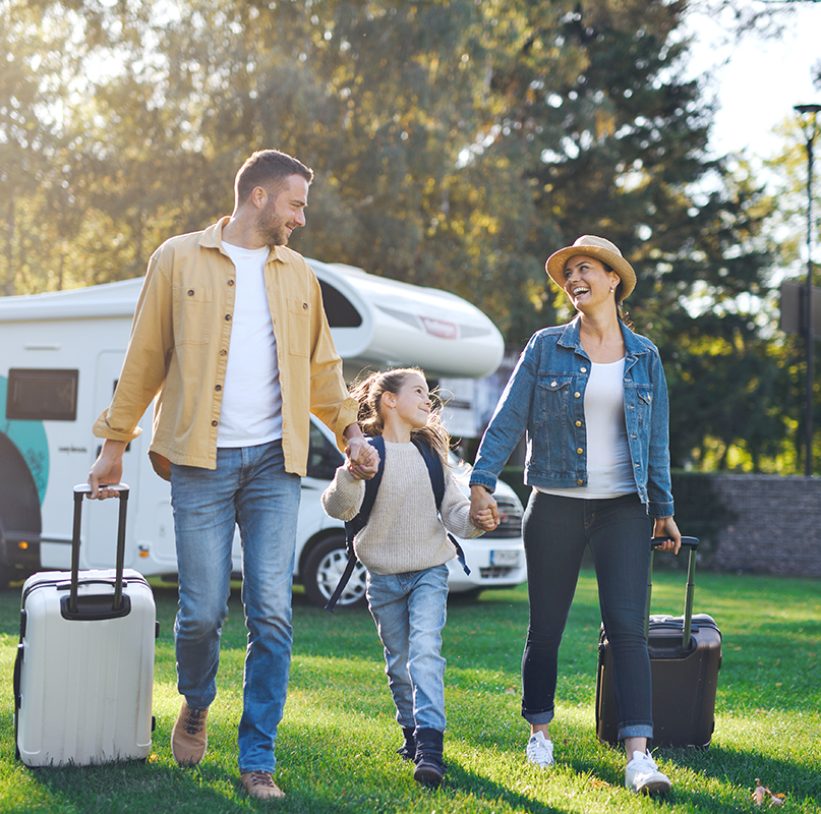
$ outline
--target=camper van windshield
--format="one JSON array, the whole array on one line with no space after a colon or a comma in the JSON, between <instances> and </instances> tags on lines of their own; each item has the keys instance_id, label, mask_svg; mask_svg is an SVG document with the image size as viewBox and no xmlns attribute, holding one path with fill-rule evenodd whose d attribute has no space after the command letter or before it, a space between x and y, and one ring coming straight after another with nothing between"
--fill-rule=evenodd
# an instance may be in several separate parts
<instances>
[{"instance_id":1,"label":"camper van windshield","mask_svg":"<svg viewBox=\"0 0 821 814\"><path fill-rule=\"evenodd\" d=\"M349 300L337 289L324 281L320 280L320 284L324 308L331 328L352 328L359 327L362 323L362 318L359 312Z\"/></svg>"}]
</instances>

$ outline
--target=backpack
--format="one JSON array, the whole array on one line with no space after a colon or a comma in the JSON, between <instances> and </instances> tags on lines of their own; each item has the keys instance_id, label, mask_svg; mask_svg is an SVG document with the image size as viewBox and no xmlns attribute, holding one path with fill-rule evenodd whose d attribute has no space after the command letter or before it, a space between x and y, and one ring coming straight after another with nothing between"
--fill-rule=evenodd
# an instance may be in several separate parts
<instances>
[{"instance_id":1,"label":"backpack","mask_svg":"<svg viewBox=\"0 0 821 814\"><path fill-rule=\"evenodd\" d=\"M332 611L350 579L357 561L354 546L354 538L367 524L378 492L385 466L385 443L382 436L374 436L367 440L377 450L380 459L377 471L373 478L365 481L365 494L358 514L352 520L345 522L347 561L346 567L333 594L325 606L325 610ZM421 454L427 468L433 490L437 511L440 510L445 491L445 480L442 462L437 452L428 444L420 438L412 437L412 442ZM463 549L450 532L447 532L448 539L455 545L458 560L468 576L471 572L466 563Z\"/></svg>"}]
</instances>

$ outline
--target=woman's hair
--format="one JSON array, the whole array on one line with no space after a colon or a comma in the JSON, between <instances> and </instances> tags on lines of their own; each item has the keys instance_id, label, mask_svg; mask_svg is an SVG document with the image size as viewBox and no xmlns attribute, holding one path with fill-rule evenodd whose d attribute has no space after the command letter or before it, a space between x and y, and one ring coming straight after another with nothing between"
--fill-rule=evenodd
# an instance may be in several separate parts
<instances>
[{"instance_id":1,"label":"woman's hair","mask_svg":"<svg viewBox=\"0 0 821 814\"><path fill-rule=\"evenodd\" d=\"M615 290L615 305L617 314L617 318L632 330L634 327L632 321L623 306L622 299L622 294L624 287L623 282L620 280ZM602 264L607 272L612 272L615 270L612 267L602 261Z\"/></svg>"},{"instance_id":2,"label":"woman's hair","mask_svg":"<svg viewBox=\"0 0 821 814\"><path fill-rule=\"evenodd\" d=\"M380 413L382 396L386 392L397 394L409 375L417 374L425 378L423 371L419 368L409 367L373 373L354 383L351 389L351 395L359 404L357 421L366 436L382 435L384 428L383 420ZM441 405L434 396L435 404L424 427L412 430L411 437L421 437L430 447L436 451L445 464L450 446L450 436L441 421Z\"/></svg>"}]
</instances>

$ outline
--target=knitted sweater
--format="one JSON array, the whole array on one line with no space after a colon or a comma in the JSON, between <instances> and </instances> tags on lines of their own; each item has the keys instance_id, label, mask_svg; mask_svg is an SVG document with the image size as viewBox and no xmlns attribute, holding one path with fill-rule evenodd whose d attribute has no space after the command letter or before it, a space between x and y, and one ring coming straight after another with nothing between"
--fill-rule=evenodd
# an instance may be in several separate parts
<instances>
[{"instance_id":1,"label":"knitted sweater","mask_svg":"<svg viewBox=\"0 0 821 814\"><path fill-rule=\"evenodd\" d=\"M369 570L377 574L395 574L421 570L442 564L456 556L455 548L447 538L445 528L460 537L474 537L482 533L469 520L469 502L460 489L448 467L444 466L445 490L439 518L428 471L422 456L412 443L386 443L384 470L378 492L367 525L355 536L354 547L358 559ZM337 469L334 479L322 495L322 506L330 516L346 521L353 519L358 513L364 498L365 482L354 478L342 465Z\"/></svg>"}]
</instances>

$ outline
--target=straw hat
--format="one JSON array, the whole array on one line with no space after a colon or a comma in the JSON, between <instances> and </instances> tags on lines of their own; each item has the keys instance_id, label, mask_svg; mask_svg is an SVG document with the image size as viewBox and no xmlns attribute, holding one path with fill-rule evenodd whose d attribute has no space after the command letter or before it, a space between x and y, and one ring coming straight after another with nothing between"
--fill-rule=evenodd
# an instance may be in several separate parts
<instances>
[{"instance_id":1,"label":"straw hat","mask_svg":"<svg viewBox=\"0 0 821 814\"><path fill-rule=\"evenodd\" d=\"M611 242L604 238L592 235L582 235L570 246L562 248L550 255L545 264L546 272L559 287L564 290L565 279L564 270L567 260L574 256L582 255L592 257L606 264L616 272L621 279L622 287L621 301L625 300L634 290L636 283L636 274L630 263L623 257L619 249Z\"/></svg>"}]
</instances>

